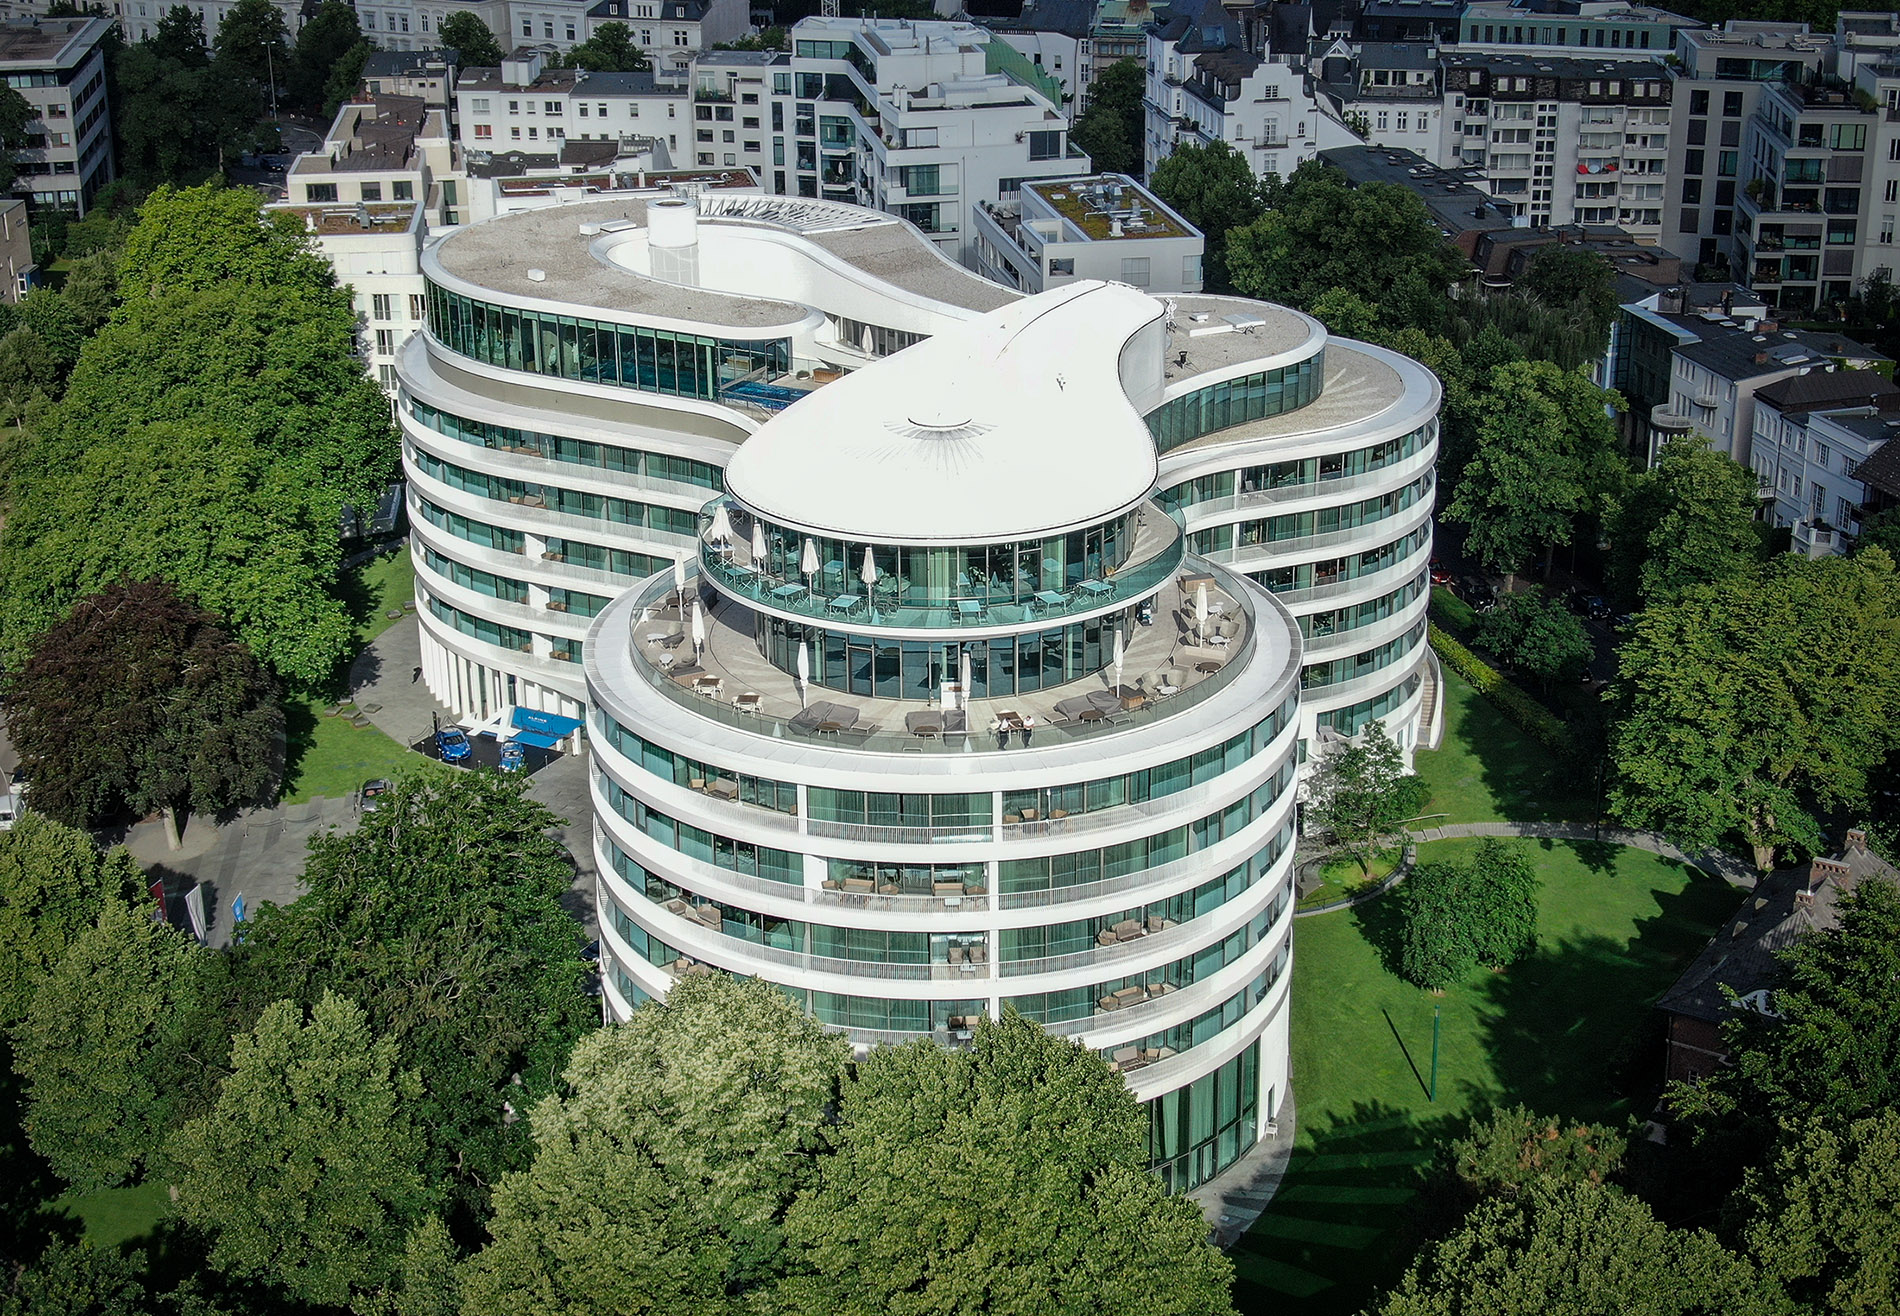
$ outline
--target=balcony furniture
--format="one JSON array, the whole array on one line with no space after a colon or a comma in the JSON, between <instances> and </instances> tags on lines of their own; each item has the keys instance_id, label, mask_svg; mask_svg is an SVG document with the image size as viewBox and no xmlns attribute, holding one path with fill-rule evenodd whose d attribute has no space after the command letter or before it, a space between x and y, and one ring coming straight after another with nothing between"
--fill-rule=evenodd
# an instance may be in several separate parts
<instances>
[{"instance_id":1,"label":"balcony furniture","mask_svg":"<svg viewBox=\"0 0 1900 1316\"><path fill-rule=\"evenodd\" d=\"M1116 944L1119 940L1117 934L1111 930L1104 929L1097 934L1096 942L1098 946L1108 946Z\"/></svg>"},{"instance_id":2,"label":"balcony furniture","mask_svg":"<svg viewBox=\"0 0 1900 1316\"><path fill-rule=\"evenodd\" d=\"M674 898L665 902L663 906L669 913L684 916L690 912L690 908L683 899Z\"/></svg>"},{"instance_id":3,"label":"balcony furniture","mask_svg":"<svg viewBox=\"0 0 1900 1316\"><path fill-rule=\"evenodd\" d=\"M1078 714L1078 721L1085 723L1100 723L1105 719L1106 715L1104 711L1098 708L1090 707Z\"/></svg>"},{"instance_id":4,"label":"balcony furniture","mask_svg":"<svg viewBox=\"0 0 1900 1316\"><path fill-rule=\"evenodd\" d=\"M1112 1011L1121 1008L1122 1003L1115 995L1109 995L1098 999L1097 1006L1100 1011Z\"/></svg>"},{"instance_id":5,"label":"balcony furniture","mask_svg":"<svg viewBox=\"0 0 1900 1316\"><path fill-rule=\"evenodd\" d=\"M1111 929L1120 937L1125 938L1143 935L1144 931L1143 925L1135 919L1127 919L1112 925Z\"/></svg>"},{"instance_id":6,"label":"balcony furniture","mask_svg":"<svg viewBox=\"0 0 1900 1316\"><path fill-rule=\"evenodd\" d=\"M1211 591L1218 588L1218 583L1213 576L1206 574L1183 574L1177 582L1181 593L1191 599L1195 593L1197 587L1204 585Z\"/></svg>"},{"instance_id":7,"label":"balcony furniture","mask_svg":"<svg viewBox=\"0 0 1900 1316\"><path fill-rule=\"evenodd\" d=\"M868 894L875 890L875 882L869 878L851 877L844 880L843 889L847 892Z\"/></svg>"},{"instance_id":8,"label":"balcony furniture","mask_svg":"<svg viewBox=\"0 0 1900 1316\"><path fill-rule=\"evenodd\" d=\"M670 653L661 653L656 660L656 665L664 671L672 668L675 664L676 660L674 655Z\"/></svg>"},{"instance_id":9,"label":"balcony furniture","mask_svg":"<svg viewBox=\"0 0 1900 1316\"><path fill-rule=\"evenodd\" d=\"M739 794L739 788L737 783L728 779L719 779L711 782L706 788L706 793L721 800L732 801L737 799Z\"/></svg>"},{"instance_id":10,"label":"balcony furniture","mask_svg":"<svg viewBox=\"0 0 1900 1316\"><path fill-rule=\"evenodd\" d=\"M964 892L964 885L959 881L933 881L932 891L934 896L961 896Z\"/></svg>"},{"instance_id":11,"label":"balcony furniture","mask_svg":"<svg viewBox=\"0 0 1900 1316\"><path fill-rule=\"evenodd\" d=\"M717 907L712 905L705 905L698 908L696 912L699 921L710 929L717 930L721 929L723 925L723 916Z\"/></svg>"},{"instance_id":12,"label":"balcony furniture","mask_svg":"<svg viewBox=\"0 0 1900 1316\"><path fill-rule=\"evenodd\" d=\"M776 602L785 603L796 602L808 593L804 585L796 583L786 583L775 588L770 591L771 598Z\"/></svg>"},{"instance_id":13,"label":"balcony furniture","mask_svg":"<svg viewBox=\"0 0 1900 1316\"><path fill-rule=\"evenodd\" d=\"M1077 585L1077 591L1088 596L1090 602L1099 602L1114 598L1116 588L1111 582L1095 580L1084 580Z\"/></svg>"},{"instance_id":14,"label":"balcony furniture","mask_svg":"<svg viewBox=\"0 0 1900 1316\"><path fill-rule=\"evenodd\" d=\"M1064 819L1069 816L1068 811L1060 809L1052 809L1048 816L1050 821L1058 821Z\"/></svg>"},{"instance_id":15,"label":"balcony furniture","mask_svg":"<svg viewBox=\"0 0 1900 1316\"><path fill-rule=\"evenodd\" d=\"M1196 663L1196 671L1201 674L1210 675L1219 672L1224 664L1218 661L1209 660Z\"/></svg>"},{"instance_id":16,"label":"balcony furniture","mask_svg":"<svg viewBox=\"0 0 1900 1316\"><path fill-rule=\"evenodd\" d=\"M1045 610L1065 608L1069 605L1070 600L1067 594L1052 590L1037 590L1033 596L1035 602L1041 605Z\"/></svg>"},{"instance_id":17,"label":"balcony furniture","mask_svg":"<svg viewBox=\"0 0 1900 1316\"><path fill-rule=\"evenodd\" d=\"M1021 816L1016 813L1006 813L1003 817L1004 824L1019 824L1022 820Z\"/></svg>"},{"instance_id":18,"label":"balcony furniture","mask_svg":"<svg viewBox=\"0 0 1900 1316\"><path fill-rule=\"evenodd\" d=\"M947 952L947 963L951 966L960 966L964 964L965 960L964 948L960 946L949 946Z\"/></svg>"},{"instance_id":19,"label":"balcony furniture","mask_svg":"<svg viewBox=\"0 0 1900 1316\"><path fill-rule=\"evenodd\" d=\"M852 616L861 610L864 602L863 596L852 594L833 596L826 605L829 613L845 616Z\"/></svg>"},{"instance_id":20,"label":"balcony furniture","mask_svg":"<svg viewBox=\"0 0 1900 1316\"><path fill-rule=\"evenodd\" d=\"M956 611L959 621L966 622L982 621L987 616L987 610L984 604L980 601L968 599L958 599L955 604Z\"/></svg>"},{"instance_id":21,"label":"balcony furniture","mask_svg":"<svg viewBox=\"0 0 1900 1316\"><path fill-rule=\"evenodd\" d=\"M1158 933L1168 926L1167 920L1157 916L1151 916L1146 919L1146 928L1149 933Z\"/></svg>"},{"instance_id":22,"label":"balcony furniture","mask_svg":"<svg viewBox=\"0 0 1900 1316\"><path fill-rule=\"evenodd\" d=\"M942 718L936 713L929 710L905 714L905 723L907 731L914 735L922 737L933 737L942 734Z\"/></svg>"},{"instance_id":23,"label":"balcony furniture","mask_svg":"<svg viewBox=\"0 0 1900 1316\"><path fill-rule=\"evenodd\" d=\"M987 960L987 945L978 944L966 948L966 959L973 964L985 964Z\"/></svg>"},{"instance_id":24,"label":"balcony furniture","mask_svg":"<svg viewBox=\"0 0 1900 1316\"><path fill-rule=\"evenodd\" d=\"M691 777L689 780L689 789L697 791L704 790L707 784L706 779L699 777Z\"/></svg>"},{"instance_id":25,"label":"balcony furniture","mask_svg":"<svg viewBox=\"0 0 1900 1316\"><path fill-rule=\"evenodd\" d=\"M693 686L694 692L712 697L716 697L720 694L723 682L721 678L713 675L702 675L694 679Z\"/></svg>"},{"instance_id":26,"label":"balcony furniture","mask_svg":"<svg viewBox=\"0 0 1900 1316\"><path fill-rule=\"evenodd\" d=\"M815 728L816 733L820 735L835 735L844 729L841 723L827 720L819 723Z\"/></svg>"},{"instance_id":27,"label":"balcony furniture","mask_svg":"<svg viewBox=\"0 0 1900 1316\"><path fill-rule=\"evenodd\" d=\"M737 711L757 714L760 710L763 696L756 692L744 692L734 697L733 706Z\"/></svg>"},{"instance_id":28,"label":"balcony furniture","mask_svg":"<svg viewBox=\"0 0 1900 1316\"><path fill-rule=\"evenodd\" d=\"M1116 991L1113 995L1124 1007L1139 1003L1147 999L1147 992L1145 988L1138 986L1130 986Z\"/></svg>"},{"instance_id":29,"label":"balcony furniture","mask_svg":"<svg viewBox=\"0 0 1900 1316\"><path fill-rule=\"evenodd\" d=\"M1111 1058L1119 1065L1126 1065L1137 1060L1140 1055L1138 1048L1131 1046L1124 1046L1114 1051Z\"/></svg>"},{"instance_id":30,"label":"balcony furniture","mask_svg":"<svg viewBox=\"0 0 1900 1316\"><path fill-rule=\"evenodd\" d=\"M878 886L877 893L882 896L895 896L901 894L901 889L899 885L895 883L885 883Z\"/></svg>"}]
</instances>

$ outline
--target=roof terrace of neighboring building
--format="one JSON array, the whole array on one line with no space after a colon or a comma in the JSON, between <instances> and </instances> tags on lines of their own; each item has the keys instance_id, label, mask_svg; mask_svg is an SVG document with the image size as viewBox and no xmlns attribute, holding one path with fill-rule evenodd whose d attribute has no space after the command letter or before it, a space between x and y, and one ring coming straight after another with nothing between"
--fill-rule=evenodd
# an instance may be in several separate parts
<instances>
[{"instance_id":1,"label":"roof terrace of neighboring building","mask_svg":"<svg viewBox=\"0 0 1900 1316\"><path fill-rule=\"evenodd\" d=\"M420 138L448 139L447 120L441 110L430 108L421 98L377 95L341 106L327 134L323 149L299 156L290 171L296 175L401 171L418 167L417 144Z\"/></svg>"},{"instance_id":2,"label":"roof terrace of neighboring building","mask_svg":"<svg viewBox=\"0 0 1900 1316\"><path fill-rule=\"evenodd\" d=\"M74 66L92 49L111 27L110 19L86 17L82 18L36 18L0 24L0 69L63 68Z\"/></svg>"},{"instance_id":3,"label":"roof terrace of neighboring building","mask_svg":"<svg viewBox=\"0 0 1900 1316\"><path fill-rule=\"evenodd\" d=\"M1026 181L1020 187L1026 220L1030 209L1060 220L1061 230L1054 240L1091 242L1196 236L1196 230L1134 179L1118 174L1100 174L1082 178Z\"/></svg>"}]
</instances>

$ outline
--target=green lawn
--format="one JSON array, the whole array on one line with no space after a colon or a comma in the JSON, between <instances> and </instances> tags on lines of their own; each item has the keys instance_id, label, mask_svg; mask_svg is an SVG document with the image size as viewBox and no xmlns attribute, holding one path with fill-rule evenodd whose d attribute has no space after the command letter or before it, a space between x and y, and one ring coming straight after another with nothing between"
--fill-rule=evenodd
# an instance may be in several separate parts
<instances>
[{"instance_id":1,"label":"green lawn","mask_svg":"<svg viewBox=\"0 0 1900 1316\"><path fill-rule=\"evenodd\" d=\"M171 1213L169 1190L164 1184L149 1183L134 1187L103 1189L88 1193L69 1192L52 1201L52 1209L81 1221L87 1241L99 1249L115 1249L124 1243L147 1236Z\"/></svg>"},{"instance_id":2,"label":"green lawn","mask_svg":"<svg viewBox=\"0 0 1900 1316\"><path fill-rule=\"evenodd\" d=\"M1422 825L1495 821L1589 821L1595 809L1594 782L1580 779L1572 766L1559 764L1545 748L1505 718L1462 677L1444 667L1446 730L1439 749L1415 754L1415 768L1432 792L1423 814L1430 815Z\"/></svg>"},{"instance_id":3,"label":"green lawn","mask_svg":"<svg viewBox=\"0 0 1900 1316\"><path fill-rule=\"evenodd\" d=\"M1721 881L1640 851L1592 843L1522 841L1536 848L1543 883L1538 954L1501 975L1482 970L1440 999L1411 987L1386 968L1397 926L1395 898L1296 923L1291 1046L1299 1128L1293 1162L1272 1206L1235 1251L1241 1312L1299 1311L1304 1316L1357 1312L1398 1276L1409 1253L1401 1231L1415 1176L1438 1140L1458 1130L1466 1113L1487 1103L1518 1101L1563 1116L1621 1121L1640 1109L1661 1072L1653 1003L1741 898ZM1437 1102L1430 1102L1433 1005L1443 1007ZM1418 848L1425 863L1466 854L1477 841L1443 841Z\"/></svg>"},{"instance_id":4,"label":"green lawn","mask_svg":"<svg viewBox=\"0 0 1900 1316\"><path fill-rule=\"evenodd\" d=\"M408 770L427 770L433 762L413 752L373 727L354 727L348 717L327 717L333 698L288 698L285 705L289 760L282 799L285 804L303 803L316 796L336 798L351 795L366 780ZM357 569L345 587L357 615L358 650L396 623L388 614L414 599L414 568L407 547L393 555L377 558Z\"/></svg>"}]
</instances>

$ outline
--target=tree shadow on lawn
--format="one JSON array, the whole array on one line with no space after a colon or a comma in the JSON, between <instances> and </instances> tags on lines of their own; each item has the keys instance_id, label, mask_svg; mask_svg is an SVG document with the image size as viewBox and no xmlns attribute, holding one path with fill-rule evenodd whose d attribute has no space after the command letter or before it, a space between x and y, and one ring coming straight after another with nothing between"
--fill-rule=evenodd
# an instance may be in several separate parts
<instances>
[{"instance_id":1,"label":"tree shadow on lawn","mask_svg":"<svg viewBox=\"0 0 1900 1316\"><path fill-rule=\"evenodd\" d=\"M1454 821L1491 814L1508 821L1586 821L1593 815L1596 799L1594 777L1574 763L1563 762L1508 719L1491 702L1454 673L1446 671L1448 727L1441 750L1422 752L1418 762L1433 791L1427 813L1448 812ZM1489 797L1475 808L1469 806L1469 798L1475 790ZM1454 703L1449 687L1460 691Z\"/></svg>"},{"instance_id":2,"label":"tree shadow on lawn","mask_svg":"<svg viewBox=\"0 0 1900 1316\"><path fill-rule=\"evenodd\" d=\"M1408 1211L1439 1141L1463 1131L1465 1117L1451 1113L1430 1118L1378 1101L1356 1103L1347 1114L1302 1121L1299 1140L1286 1174L1267 1211L1230 1253L1236 1269L1235 1306L1243 1313L1297 1310L1303 1316L1342 1316L1359 1310L1399 1278L1415 1244Z\"/></svg>"},{"instance_id":3,"label":"tree shadow on lawn","mask_svg":"<svg viewBox=\"0 0 1900 1316\"><path fill-rule=\"evenodd\" d=\"M32 1149L21 1124L24 1102L24 1080L14 1072L11 1045L0 1038L0 1261L23 1265L36 1258L52 1239L76 1240L82 1230L79 1222L50 1205L66 1188L47 1162Z\"/></svg>"},{"instance_id":4,"label":"tree shadow on lawn","mask_svg":"<svg viewBox=\"0 0 1900 1316\"><path fill-rule=\"evenodd\" d=\"M1538 841L1539 848L1547 852L1554 852L1560 848L1569 851L1586 870L1602 875L1609 875L1615 872L1618 857L1624 847L1613 842L1596 840L1557 840L1543 838Z\"/></svg>"}]
</instances>

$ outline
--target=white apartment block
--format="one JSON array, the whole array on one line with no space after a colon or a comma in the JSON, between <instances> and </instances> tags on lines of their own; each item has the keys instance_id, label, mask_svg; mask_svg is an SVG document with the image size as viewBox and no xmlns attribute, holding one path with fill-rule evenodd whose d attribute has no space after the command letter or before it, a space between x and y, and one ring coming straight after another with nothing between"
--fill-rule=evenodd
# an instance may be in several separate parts
<instances>
[{"instance_id":1,"label":"white apartment block","mask_svg":"<svg viewBox=\"0 0 1900 1316\"><path fill-rule=\"evenodd\" d=\"M1117 173L1081 178L1023 184L1015 201L985 204L974 213L978 274L1029 294L1085 279L1125 283L1160 297L1202 292L1203 236L1138 182Z\"/></svg>"},{"instance_id":2,"label":"white apartment block","mask_svg":"<svg viewBox=\"0 0 1900 1316\"><path fill-rule=\"evenodd\" d=\"M627 142L648 138L665 146L672 159L690 148L690 105L684 84L658 83L652 73L589 73L584 70L549 68L545 50L517 50L498 68L469 68L459 73L455 93L457 131L459 144L468 152L558 154L568 140Z\"/></svg>"},{"instance_id":3,"label":"white apartment block","mask_svg":"<svg viewBox=\"0 0 1900 1316\"><path fill-rule=\"evenodd\" d=\"M1377 148L1411 150L1432 164L1444 168L1458 163L1456 144L1444 130L1449 101L1443 94L1443 71L1436 47L1416 42L1366 42L1355 45L1341 38L1331 38L1317 48L1313 65L1323 73L1314 88L1323 113L1363 133L1365 143Z\"/></svg>"},{"instance_id":4,"label":"white apartment block","mask_svg":"<svg viewBox=\"0 0 1900 1316\"><path fill-rule=\"evenodd\" d=\"M1751 457L1769 523L1791 529L1793 550L1811 558L1841 552L1860 529L1861 510L1868 492L1855 473L1895 433L1900 414L1900 390L1872 371L1818 371L1778 381L1757 390Z\"/></svg>"},{"instance_id":5,"label":"white apartment block","mask_svg":"<svg viewBox=\"0 0 1900 1316\"><path fill-rule=\"evenodd\" d=\"M112 27L104 18L28 19L0 23L0 74L36 114L26 125L24 145L13 154L17 177L12 191L35 210L59 210L83 216L97 190L115 175L103 44Z\"/></svg>"}]
</instances>

